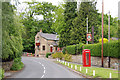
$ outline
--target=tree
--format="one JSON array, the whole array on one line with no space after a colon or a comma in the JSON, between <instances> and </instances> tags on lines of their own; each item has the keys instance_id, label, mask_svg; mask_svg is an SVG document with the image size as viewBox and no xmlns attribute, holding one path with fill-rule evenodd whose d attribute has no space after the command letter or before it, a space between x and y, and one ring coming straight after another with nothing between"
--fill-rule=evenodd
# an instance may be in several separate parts
<instances>
[{"instance_id":1,"label":"tree","mask_svg":"<svg viewBox=\"0 0 120 80\"><path fill-rule=\"evenodd\" d=\"M66 46L71 44L70 37L71 39L71 37L70 33L71 35L70 30L71 30L73 25L72 22L75 18L77 15L76 14L77 2L66 2L65 5L64 9L65 7L64 14L64 18L65 22L64 20L65 24L65 25L63 29L61 30L59 43L61 47L62 46Z\"/></svg>"},{"instance_id":2,"label":"tree","mask_svg":"<svg viewBox=\"0 0 120 80\"><path fill-rule=\"evenodd\" d=\"M45 33L55 33L55 31L51 28L52 26L53 20L54 22L53 15L54 11L56 7L57 6L52 5L52 3L44 2L25 2L28 6L29 4L29 7L25 9L29 11L27 12L22 12L21 15L22 20L21 21L25 27L26 31L26 35L24 37L23 43L24 47L24 51L26 52L30 52L34 53L35 51L34 52L35 42L35 36L40 29L43 29L41 30ZM35 19L35 16L43 16L43 19Z\"/></svg>"},{"instance_id":3,"label":"tree","mask_svg":"<svg viewBox=\"0 0 120 80\"><path fill-rule=\"evenodd\" d=\"M115 18L111 17L111 14L110 16L110 37L118 37L118 18L116 16ZM104 14L104 38L108 38L108 15L106 14ZM102 24L101 25L102 21L101 20L102 16L100 12L99 14L98 21L99 25L98 23L99 28L98 26L99 30L98 28L99 32L99 37L100 39L102 34L101 30L102 32L101 28Z\"/></svg>"},{"instance_id":4,"label":"tree","mask_svg":"<svg viewBox=\"0 0 120 80\"><path fill-rule=\"evenodd\" d=\"M21 57L23 48L22 43L22 35L23 27L21 23L19 23L19 18L16 14L15 16L14 8L15 10L15 6L10 4L9 2L5 2L3 3L2 4L2 61L8 61L12 60L17 57Z\"/></svg>"},{"instance_id":5,"label":"tree","mask_svg":"<svg viewBox=\"0 0 120 80\"><path fill-rule=\"evenodd\" d=\"M52 28L56 33L60 35L61 34L63 33L61 33L63 30L65 25L64 12L64 7L65 5L64 4L60 4L55 10L55 12L53 16L54 20L53 25L52 23Z\"/></svg>"},{"instance_id":6,"label":"tree","mask_svg":"<svg viewBox=\"0 0 120 80\"><path fill-rule=\"evenodd\" d=\"M74 19L73 24L73 28L71 30L71 44L77 44L81 42L82 43L86 43L86 37L87 29L86 25L87 27L87 21L86 23L87 20L87 16L88 18L88 31L91 32L92 32L92 26L94 26L94 31L95 37L94 38L95 40L94 41L96 42L98 38L98 17L97 19L98 15L96 8L96 2L81 2L80 7L80 8L77 14L78 16Z\"/></svg>"}]
</instances>

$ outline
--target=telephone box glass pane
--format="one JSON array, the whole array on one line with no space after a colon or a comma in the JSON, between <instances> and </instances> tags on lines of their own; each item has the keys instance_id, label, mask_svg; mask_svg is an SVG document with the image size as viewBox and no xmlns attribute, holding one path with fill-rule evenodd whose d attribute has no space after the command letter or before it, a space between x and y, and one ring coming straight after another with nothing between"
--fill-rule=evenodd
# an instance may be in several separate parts
<instances>
[{"instance_id":1,"label":"telephone box glass pane","mask_svg":"<svg viewBox=\"0 0 120 80\"><path fill-rule=\"evenodd\" d=\"M86 53L86 65L89 65L89 53Z\"/></svg>"}]
</instances>

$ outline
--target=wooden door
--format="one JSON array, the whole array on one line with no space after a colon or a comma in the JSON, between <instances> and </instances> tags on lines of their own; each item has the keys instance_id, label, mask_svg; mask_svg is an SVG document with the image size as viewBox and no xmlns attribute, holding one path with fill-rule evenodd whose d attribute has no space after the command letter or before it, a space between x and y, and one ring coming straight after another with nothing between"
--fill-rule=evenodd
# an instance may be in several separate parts
<instances>
[{"instance_id":1,"label":"wooden door","mask_svg":"<svg viewBox=\"0 0 120 80\"><path fill-rule=\"evenodd\" d=\"M52 52L53 48L51 46L50 48L50 52Z\"/></svg>"}]
</instances>

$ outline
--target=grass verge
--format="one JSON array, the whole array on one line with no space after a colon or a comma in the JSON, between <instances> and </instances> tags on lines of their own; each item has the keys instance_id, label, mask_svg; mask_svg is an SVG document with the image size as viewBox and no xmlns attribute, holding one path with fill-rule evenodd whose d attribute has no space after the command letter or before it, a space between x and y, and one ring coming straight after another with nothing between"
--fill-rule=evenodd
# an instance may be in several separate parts
<instances>
[{"instance_id":1,"label":"grass verge","mask_svg":"<svg viewBox=\"0 0 120 80\"><path fill-rule=\"evenodd\" d=\"M71 65L73 65L72 69L76 70L75 69L75 65L77 66L76 72L77 71L78 71L83 74L87 76L90 76L94 78L110 78L110 72L111 74L111 78L118 78L118 70L109 69L105 68L93 67L84 67L81 65L79 65L75 64L69 63L69 67L67 62L66 61L66 65L65 65L65 61L64 63L62 62L57 61L57 62L62 64L63 65L64 65L68 67L71 68ZM95 76L93 76L93 70L95 70ZM81 66L81 70L80 72L80 68ZM87 68L87 72L86 74L86 70Z\"/></svg>"}]
</instances>

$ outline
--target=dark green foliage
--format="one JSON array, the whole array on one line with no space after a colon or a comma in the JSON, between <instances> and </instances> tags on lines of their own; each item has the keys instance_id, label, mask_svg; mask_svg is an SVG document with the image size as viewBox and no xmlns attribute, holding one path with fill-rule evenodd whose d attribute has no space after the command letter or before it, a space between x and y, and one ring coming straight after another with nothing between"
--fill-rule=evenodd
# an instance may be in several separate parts
<instances>
[{"instance_id":1,"label":"dark green foliage","mask_svg":"<svg viewBox=\"0 0 120 80\"><path fill-rule=\"evenodd\" d=\"M119 46L118 45L120 42L118 43L119 42L117 41L112 41L108 43L104 43L103 50L103 56L105 57L110 56L111 57L118 58L119 57L118 53L119 55L118 49L119 51ZM97 43L99 44L92 44L84 45L84 49L90 49L91 51L91 56L101 56L101 43Z\"/></svg>"},{"instance_id":2,"label":"dark green foliage","mask_svg":"<svg viewBox=\"0 0 120 80\"><path fill-rule=\"evenodd\" d=\"M66 48L65 53L67 50L68 54L82 54L83 46L84 48L85 49L90 49L91 53L91 56L94 56L101 57L101 43L93 44L87 44L89 45L83 44L81 42L81 44L66 46ZM119 51L119 47L120 41L112 41L108 43L104 43L103 49L104 47L103 52L103 56L106 57L108 56L116 58L120 58Z\"/></svg>"},{"instance_id":3,"label":"dark green foliage","mask_svg":"<svg viewBox=\"0 0 120 80\"><path fill-rule=\"evenodd\" d=\"M65 24L64 29L63 27L60 33L60 38L59 43L60 47L67 46L65 45L70 45L71 43L70 39L71 35L69 34L71 34L70 30L71 30L73 26L72 22L75 18L77 16L76 11L77 6L77 2L66 2L65 5L64 9L65 7L64 14L64 18L65 22L64 20Z\"/></svg>"},{"instance_id":4,"label":"dark green foliage","mask_svg":"<svg viewBox=\"0 0 120 80\"><path fill-rule=\"evenodd\" d=\"M88 18L88 32L91 32L92 34L92 26L94 26L94 33L95 37L94 35L94 41L97 42L98 38L98 14L96 8L96 1L95 3L93 2L81 2L79 10L77 14L77 16L73 21L73 26L71 32L71 37L70 41L71 39L71 44L79 44L79 42L86 43L86 39L87 25L87 16Z\"/></svg>"},{"instance_id":5,"label":"dark green foliage","mask_svg":"<svg viewBox=\"0 0 120 80\"><path fill-rule=\"evenodd\" d=\"M84 49L90 49L91 53L91 56L101 56L101 44L99 43L97 44L93 44L83 45L84 47Z\"/></svg>"},{"instance_id":6,"label":"dark green foliage","mask_svg":"<svg viewBox=\"0 0 120 80\"><path fill-rule=\"evenodd\" d=\"M68 53L69 54L76 54L76 45L69 45L71 46L66 46L66 50Z\"/></svg>"},{"instance_id":7,"label":"dark green foliage","mask_svg":"<svg viewBox=\"0 0 120 80\"><path fill-rule=\"evenodd\" d=\"M67 48L63 48L63 49L62 53L65 54L66 52L65 53L66 49Z\"/></svg>"},{"instance_id":8,"label":"dark green foliage","mask_svg":"<svg viewBox=\"0 0 120 80\"><path fill-rule=\"evenodd\" d=\"M82 48L83 50L82 46L83 48L83 43L78 43L80 44L76 44L76 54L82 54Z\"/></svg>"},{"instance_id":9,"label":"dark green foliage","mask_svg":"<svg viewBox=\"0 0 120 80\"><path fill-rule=\"evenodd\" d=\"M21 58L15 58L14 61L13 66L12 64L11 70L17 71L15 70L21 70L24 66L25 65L21 62Z\"/></svg>"},{"instance_id":10,"label":"dark green foliage","mask_svg":"<svg viewBox=\"0 0 120 80\"><path fill-rule=\"evenodd\" d=\"M52 55L50 54L52 53L46 53L46 58L48 58L48 56Z\"/></svg>"}]
</instances>

